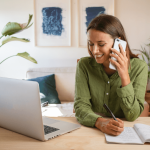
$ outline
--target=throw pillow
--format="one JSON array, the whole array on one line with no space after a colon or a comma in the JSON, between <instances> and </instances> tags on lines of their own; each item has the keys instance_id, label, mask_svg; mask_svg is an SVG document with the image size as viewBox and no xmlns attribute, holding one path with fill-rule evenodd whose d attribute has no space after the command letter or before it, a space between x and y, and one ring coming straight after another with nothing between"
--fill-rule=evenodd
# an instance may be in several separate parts
<instances>
[{"instance_id":1,"label":"throw pillow","mask_svg":"<svg viewBox=\"0 0 150 150\"><path fill-rule=\"evenodd\" d=\"M51 104L61 104L60 100L59 100L57 91L56 90L55 79L55 75L53 74L45 76L29 79L26 80L31 81L35 81L39 83L40 93L41 104L42 103L48 101L50 105Z\"/></svg>"}]
</instances>

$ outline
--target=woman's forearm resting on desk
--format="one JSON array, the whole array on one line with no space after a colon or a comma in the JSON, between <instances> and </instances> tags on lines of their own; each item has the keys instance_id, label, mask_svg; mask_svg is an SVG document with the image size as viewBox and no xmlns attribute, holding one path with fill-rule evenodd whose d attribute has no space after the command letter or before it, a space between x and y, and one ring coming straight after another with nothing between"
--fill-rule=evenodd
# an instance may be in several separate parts
<instances>
[{"instance_id":1,"label":"woman's forearm resting on desk","mask_svg":"<svg viewBox=\"0 0 150 150\"><path fill-rule=\"evenodd\" d=\"M79 101L77 98L74 104L75 114L75 116L79 123L86 126L93 127L95 126L95 123L98 117L100 117L100 116L96 114L92 111L90 102L88 103L87 104L88 101L85 102L87 103L85 103L83 98L82 102L81 102L79 97Z\"/></svg>"},{"instance_id":2,"label":"woman's forearm resting on desk","mask_svg":"<svg viewBox=\"0 0 150 150\"><path fill-rule=\"evenodd\" d=\"M96 127L103 132L107 134L114 135L119 135L124 129L124 122L121 120L117 118L118 122L112 119L108 119L100 118L102 117L94 113L91 109L90 103L89 105L84 103L82 103L77 100L75 104L75 106L76 114L75 114L77 119L79 122L80 123L86 126L93 127L95 126Z\"/></svg>"}]
</instances>

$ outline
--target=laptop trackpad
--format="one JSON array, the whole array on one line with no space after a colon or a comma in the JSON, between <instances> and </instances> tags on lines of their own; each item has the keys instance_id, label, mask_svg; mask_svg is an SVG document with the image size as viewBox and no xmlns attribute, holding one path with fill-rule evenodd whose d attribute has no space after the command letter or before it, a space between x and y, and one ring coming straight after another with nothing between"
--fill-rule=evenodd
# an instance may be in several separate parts
<instances>
[{"instance_id":1,"label":"laptop trackpad","mask_svg":"<svg viewBox=\"0 0 150 150\"><path fill-rule=\"evenodd\" d=\"M43 117L43 124L48 124L46 125L50 124L48 125L53 124L61 121L53 119L43 116L42 119Z\"/></svg>"}]
</instances>

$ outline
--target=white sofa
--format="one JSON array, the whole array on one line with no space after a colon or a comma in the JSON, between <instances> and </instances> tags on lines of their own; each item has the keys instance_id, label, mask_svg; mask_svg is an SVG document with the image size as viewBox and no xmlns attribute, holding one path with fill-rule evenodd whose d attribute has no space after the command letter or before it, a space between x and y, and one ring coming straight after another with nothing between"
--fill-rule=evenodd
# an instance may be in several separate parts
<instances>
[{"instance_id":1,"label":"white sofa","mask_svg":"<svg viewBox=\"0 0 150 150\"><path fill-rule=\"evenodd\" d=\"M74 117L75 115L73 112L73 106L75 90L75 79L76 67L57 67L53 68L31 68L27 70L26 74L26 78L29 79L44 76L52 74L55 74L55 77L56 89L58 93L58 96L61 102L61 104L50 104L46 107L42 108L42 114L43 116L56 117Z\"/></svg>"},{"instance_id":2,"label":"white sofa","mask_svg":"<svg viewBox=\"0 0 150 150\"><path fill-rule=\"evenodd\" d=\"M58 96L61 102L61 104L53 105L55 104L50 104L48 107L44 108L43 109L43 115L45 114L48 116L54 116L54 108L60 112L59 115L55 115L58 116L66 117L74 116L73 109L74 98L75 90L75 81L76 67L56 67L54 68L32 68L28 69L26 73L26 77L27 79L34 78L47 75L54 74L55 74L56 89L58 93ZM144 110L140 116L143 117L147 117L148 115L149 110L149 106L145 100L144 106ZM44 110L48 109L47 110L47 111ZM53 111L52 109L53 107Z\"/></svg>"}]
</instances>

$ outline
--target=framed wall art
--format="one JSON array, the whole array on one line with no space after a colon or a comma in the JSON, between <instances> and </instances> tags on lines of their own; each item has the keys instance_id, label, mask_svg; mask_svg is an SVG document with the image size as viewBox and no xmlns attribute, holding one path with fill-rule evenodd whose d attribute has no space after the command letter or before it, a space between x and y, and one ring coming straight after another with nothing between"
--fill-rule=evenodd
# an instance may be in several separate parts
<instances>
[{"instance_id":1,"label":"framed wall art","mask_svg":"<svg viewBox=\"0 0 150 150\"><path fill-rule=\"evenodd\" d=\"M35 40L35 46L71 46L71 0L34 0L34 14Z\"/></svg>"},{"instance_id":2,"label":"framed wall art","mask_svg":"<svg viewBox=\"0 0 150 150\"><path fill-rule=\"evenodd\" d=\"M78 27L79 31L78 44L79 47L87 47L87 35L86 30L88 26L92 19L93 19L97 16L101 14L107 14L114 15L114 0L78 0Z\"/></svg>"}]
</instances>

